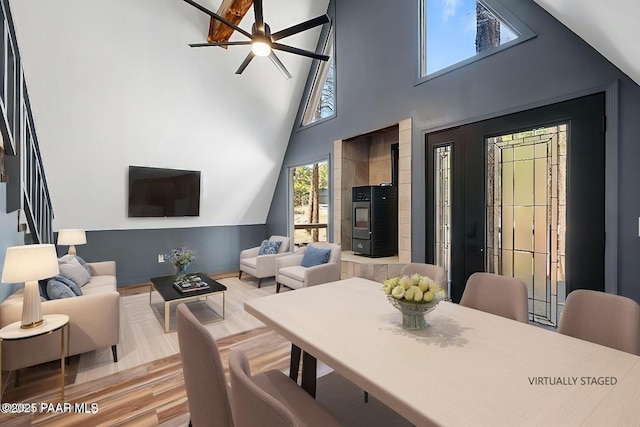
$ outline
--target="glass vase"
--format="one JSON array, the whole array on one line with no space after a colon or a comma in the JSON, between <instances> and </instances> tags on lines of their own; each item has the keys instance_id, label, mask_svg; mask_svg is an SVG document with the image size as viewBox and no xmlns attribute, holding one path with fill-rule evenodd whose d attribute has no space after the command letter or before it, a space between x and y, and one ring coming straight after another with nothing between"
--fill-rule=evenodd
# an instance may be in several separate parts
<instances>
[{"instance_id":1,"label":"glass vase","mask_svg":"<svg viewBox=\"0 0 640 427\"><path fill-rule=\"evenodd\" d=\"M186 275L188 264L175 264L176 274L177 277L182 277Z\"/></svg>"},{"instance_id":2,"label":"glass vase","mask_svg":"<svg viewBox=\"0 0 640 427\"><path fill-rule=\"evenodd\" d=\"M403 319L402 325L404 329L411 330L418 330L427 328L429 325L426 321L424 315L435 308L439 301L434 301L431 303L423 303L409 302L401 300L398 300L392 297L388 297L388 299L394 307L398 309L402 313Z\"/></svg>"}]
</instances>

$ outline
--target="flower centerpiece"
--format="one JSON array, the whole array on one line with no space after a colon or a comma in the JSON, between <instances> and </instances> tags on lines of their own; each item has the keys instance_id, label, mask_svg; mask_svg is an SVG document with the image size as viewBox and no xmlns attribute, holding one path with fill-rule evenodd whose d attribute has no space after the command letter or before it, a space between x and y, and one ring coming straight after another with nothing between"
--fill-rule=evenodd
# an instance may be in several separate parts
<instances>
[{"instance_id":1,"label":"flower centerpiece","mask_svg":"<svg viewBox=\"0 0 640 427\"><path fill-rule=\"evenodd\" d=\"M176 275L180 276L185 274L187 266L194 260L196 255L195 251L188 249L183 246L176 248L172 249L170 253L165 255L165 259L169 260L175 266L176 270Z\"/></svg>"},{"instance_id":2,"label":"flower centerpiece","mask_svg":"<svg viewBox=\"0 0 640 427\"><path fill-rule=\"evenodd\" d=\"M403 327L406 329L425 329L428 325L424 318L424 314L434 309L439 302L445 298L445 293L441 286L429 277L417 274L391 278L384 281L383 291L387 295L388 299L393 306L402 312L403 316Z\"/></svg>"}]
</instances>

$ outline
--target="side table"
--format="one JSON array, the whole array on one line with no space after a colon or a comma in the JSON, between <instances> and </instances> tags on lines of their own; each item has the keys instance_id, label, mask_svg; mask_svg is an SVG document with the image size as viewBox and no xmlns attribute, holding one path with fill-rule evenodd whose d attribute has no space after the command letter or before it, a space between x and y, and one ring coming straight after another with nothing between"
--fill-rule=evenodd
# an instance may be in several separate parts
<instances>
[{"instance_id":1,"label":"side table","mask_svg":"<svg viewBox=\"0 0 640 427\"><path fill-rule=\"evenodd\" d=\"M38 336L50 334L61 329L61 400L64 401L65 369L65 334L64 329L69 323L69 316L62 314L43 315L44 322L40 325L36 327L26 329L22 329L20 321L12 323L0 329L0 372L1 374L2 354L2 341L13 341L33 338ZM0 384L0 403L2 400L3 385Z\"/></svg>"}]
</instances>

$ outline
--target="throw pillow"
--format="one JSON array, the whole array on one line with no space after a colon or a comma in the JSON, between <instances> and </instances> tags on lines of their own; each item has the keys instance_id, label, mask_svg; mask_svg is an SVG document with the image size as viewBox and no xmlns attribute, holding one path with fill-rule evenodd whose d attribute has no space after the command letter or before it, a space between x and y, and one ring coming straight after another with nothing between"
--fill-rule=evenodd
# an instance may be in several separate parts
<instances>
[{"instance_id":1,"label":"throw pillow","mask_svg":"<svg viewBox=\"0 0 640 427\"><path fill-rule=\"evenodd\" d=\"M87 263L80 257L76 255L67 254L59 258L59 263L61 262L65 263L69 261L71 259L75 258L86 271L90 274L91 274L90 268L89 267Z\"/></svg>"},{"instance_id":2,"label":"throw pillow","mask_svg":"<svg viewBox=\"0 0 640 427\"><path fill-rule=\"evenodd\" d=\"M74 294L78 296L83 295L82 291L78 285L70 279L67 278L61 275L57 275L51 278L51 279L55 280L64 284L70 289L71 289Z\"/></svg>"},{"instance_id":3,"label":"throw pillow","mask_svg":"<svg viewBox=\"0 0 640 427\"><path fill-rule=\"evenodd\" d=\"M49 279L42 279L38 281L39 287L39 291L41 298L42 301L48 300L47 289L47 284Z\"/></svg>"},{"instance_id":4,"label":"throw pillow","mask_svg":"<svg viewBox=\"0 0 640 427\"><path fill-rule=\"evenodd\" d=\"M69 259L65 262L60 263L59 259L59 265L60 275L61 275L73 281L77 286L83 286L91 280L91 276L81 265L75 257Z\"/></svg>"},{"instance_id":5,"label":"throw pillow","mask_svg":"<svg viewBox=\"0 0 640 427\"><path fill-rule=\"evenodd\" d=\"M303 258L300 265L306 268L327 263L330 257L331 250L327 249L317 248L312 245L309 245L304 253Z\"/></svg>"},{"instance_id":6,"label":"throw pillow","mask_svg":"<svg viewBox=\"0 0 640 427\"><path fill-rule=\"evenodd\" d=\"M259 253L259 255L274 254L278 253L279 248L282 242L280 241L275 241L263 240L263 241L260 246Z\"/></svg>"},{"instance_id":7,"label":"throw pillow","mask_svg":"<svg viewBox=\"0 0 640 427\"><path fill-rule=\"evenodd\" d=\"M63 283L56 280L52 278L48 281L47 286L47 293L50 300L57 299L75 297L76 295L70 288Z\"/></svg>"}]
</instances>

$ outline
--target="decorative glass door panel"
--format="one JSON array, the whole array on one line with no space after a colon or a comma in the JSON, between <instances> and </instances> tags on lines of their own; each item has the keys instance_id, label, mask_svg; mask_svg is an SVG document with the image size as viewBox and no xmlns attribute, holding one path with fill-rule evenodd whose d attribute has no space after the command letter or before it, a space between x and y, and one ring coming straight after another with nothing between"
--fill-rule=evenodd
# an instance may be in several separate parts
<instances>
[{"instance_id":1,"label":"decorative glass door panel","mask_svg":"<svg viewBox=\"0 0 640 427\"><path fill-rule=\"evenodd\" d=\"M566 233L566 156L567 124L543 128L491 137L486 139L487 159L487 224L486 271L494 273L518 277L526 284L529 291L529 307L534 321L556 326L558 317L558 291L564 296L564 252Z\"/></svg>"},{"instance_id":2,"label":"decorative glass door panel","mask_svg":"<svg viewBox=\"0 0 640 427\"><path fill-rule=\"evenodd\" d=\"M452 148L452 144L434 147L434 166L433 164L435 188L434 203L435 210L434 214L435 228L435 246L434 250L435 260L435 264L443 267L447 273L447 281L449 286L451 279L449 275L451 260L451 180ZM450 288L446 294L450 295Z\"/></svg>"}]
</instances>

